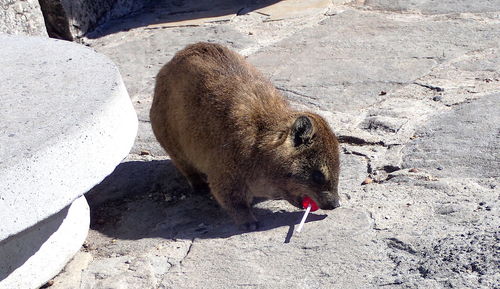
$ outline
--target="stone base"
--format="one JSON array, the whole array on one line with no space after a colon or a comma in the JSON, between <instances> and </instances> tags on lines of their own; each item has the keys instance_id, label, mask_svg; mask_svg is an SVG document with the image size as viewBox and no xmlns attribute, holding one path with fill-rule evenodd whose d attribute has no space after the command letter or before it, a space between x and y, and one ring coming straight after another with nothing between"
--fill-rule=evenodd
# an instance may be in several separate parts
<instances>
[{"instance_id":1,"label":"stone base","mask_svg":"<svg viewBox=\"0 0 500 289\"><path fill-rule=\"evenodd\" d=\"M58 213L33 226L0 242L0 289L17 288L38 288L61 271L65 265L79 249L85 240L88 232L90 219L89 207L83 195Z\"/></svg>"}]
</instances>

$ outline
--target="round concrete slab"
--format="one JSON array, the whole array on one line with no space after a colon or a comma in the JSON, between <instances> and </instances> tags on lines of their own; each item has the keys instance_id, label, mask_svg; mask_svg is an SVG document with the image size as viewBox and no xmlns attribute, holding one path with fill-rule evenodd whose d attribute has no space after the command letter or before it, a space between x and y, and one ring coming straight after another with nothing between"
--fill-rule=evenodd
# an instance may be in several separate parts
<instances>
[{"instance_id":1,"label":"round concrete slab","mask_svg":"<svg viewBox=\"0 0 500 289\"><path fill-rule=\"evenodd\" d=\"M90 221L89 206L83 196L76 200L69 206L65 208L56 214L28 229L8 239L1 242L0 249L0 289L19 288L36 288L40 287L59 272L80 248L87 235ZM9 260L5 263L3 260Z\"/></svg>"},{"instance_id":2,"label":"round concrete slab","mask_svg":"<svg viewBox=\"0 0 500 289\"><path fill-rule=\"evenodd\" d=\"M45 38L0 35L0 120L0 221L0 241L18 233L59 212L107 176L128 153L133 143L137 129L137 118L118 70L108 58L78 44Z\"/></svg>"}]
</instances>

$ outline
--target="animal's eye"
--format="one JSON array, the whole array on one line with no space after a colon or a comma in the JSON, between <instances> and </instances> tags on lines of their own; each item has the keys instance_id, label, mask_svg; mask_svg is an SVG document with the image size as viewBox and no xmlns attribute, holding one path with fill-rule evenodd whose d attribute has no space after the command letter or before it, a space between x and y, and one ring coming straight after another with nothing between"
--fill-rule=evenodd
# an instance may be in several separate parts
<instances>
[{"instance_id":1,"label":"animal's eye","mask_svg":"<svg viewBox=\"0 0 500 289\"><path fill-rule=\"evenodd\" d=\"M320 171L318 170L314 170L311 175L311 179L317 184L321 185L325 183L325 178L324 174Z\"/></svg>"}]
</instances>

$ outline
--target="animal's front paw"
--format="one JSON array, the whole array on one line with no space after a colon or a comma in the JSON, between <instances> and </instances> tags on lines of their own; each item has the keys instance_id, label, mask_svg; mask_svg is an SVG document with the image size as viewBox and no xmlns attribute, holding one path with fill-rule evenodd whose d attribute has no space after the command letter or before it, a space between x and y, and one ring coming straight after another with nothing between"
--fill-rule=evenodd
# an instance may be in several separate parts
<instances>
[{"instance_id":1,"label":"animal's front paw","mask_svg":"<svg viewBox=\"0 0 500 289\"><path fill-rule=\"evenodd\" d=\"M253 222L249 222L239 225L239 229L243 231L249 232L250 231L256 231L258 230L260 225L258 221L251 221Z\"/></svg>"}]
</instances>

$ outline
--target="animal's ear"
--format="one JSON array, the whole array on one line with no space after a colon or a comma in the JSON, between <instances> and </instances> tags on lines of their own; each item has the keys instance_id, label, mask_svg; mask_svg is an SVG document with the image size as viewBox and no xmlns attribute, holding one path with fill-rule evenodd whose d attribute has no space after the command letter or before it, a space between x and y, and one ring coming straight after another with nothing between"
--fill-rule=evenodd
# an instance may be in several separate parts
<instances>
[{"instance_id":1,"label":"animal's ear","mask_svg":"<svg viewBox=\"0 0 500 289\"><path fill-rule=\"evenodd\" d=\"M312 122L310 118L306 116L299 116L292 125L291 130L291 137L293 141L294 147L298 147L305 144L309 144L314 134L314 130Z\"/></svg>"}]
</instances>

